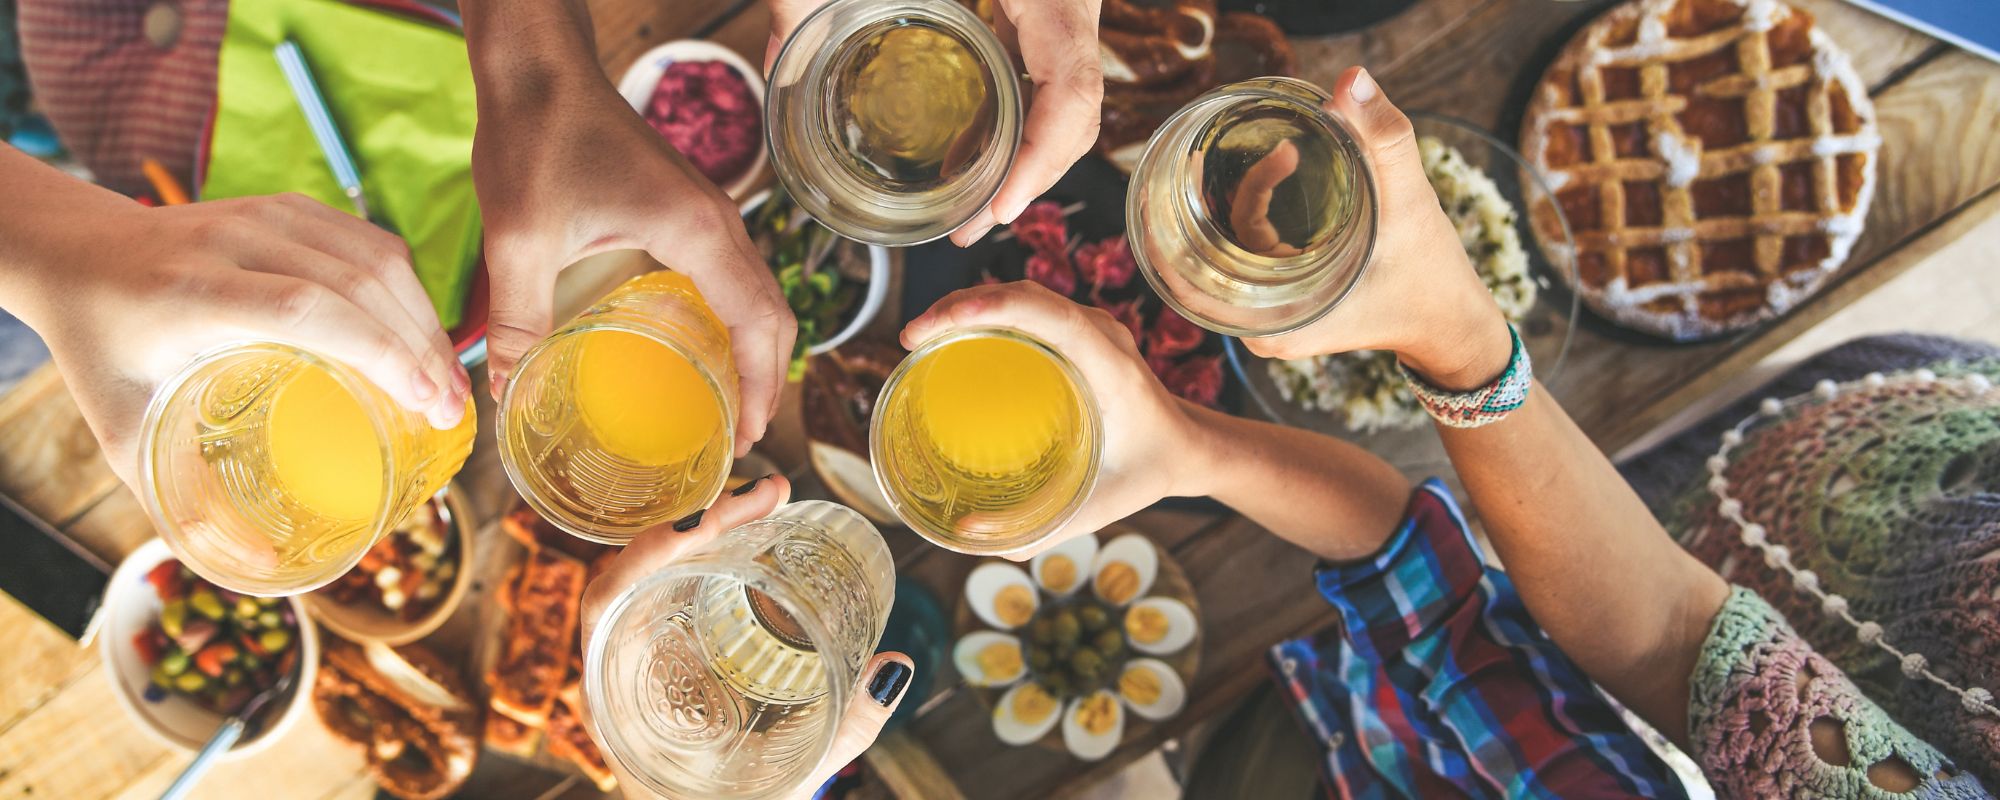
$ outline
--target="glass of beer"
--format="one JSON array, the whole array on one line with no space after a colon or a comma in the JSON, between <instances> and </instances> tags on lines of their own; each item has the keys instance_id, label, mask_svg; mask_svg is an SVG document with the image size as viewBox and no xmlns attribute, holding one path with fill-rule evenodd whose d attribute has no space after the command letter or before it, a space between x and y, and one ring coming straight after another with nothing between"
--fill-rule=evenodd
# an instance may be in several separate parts
<instances>
[{"instance_id":1,"label":"glass of beer","mask_svg":"<svg viewBox=\"0 0 2000 800\"><path fill-rule=\"evenodd\" d=\"M795 790L827 753L836 727L853 698L860 673L881 638L894 597L893 558L876 528L857 512L827 501L789 503L771 516L729 531L703 548L644 579L614 599L586 645L583 692L606 755L656 795L669 797L770 798Z\"/></svg>"},{"instance_id":2,"label":"glass of beer","mask_svg":"<svg viewBox=\"0 0 2000 800\"><path fill-rule=\"evenodd\" d=\"M239 593L267 596L294 594L318 588L350 569L377 540L440 489L461 468L471 449L476 420L469 400L462 423L450 430L435 430L420 413L408 411L351 367L304 349L274 342L243 342L203 354L163 385L150 402L142 429L142 501L167 545L183 563L214 584Z\"/></svg>"},{"instance_id":3,"label":"glass of beer","mask_svg":"<svg viewBox=\"0 0 2000 800\"><path fill-rule=\"evenodd\" d=\"M873 413L869 449L878 485L899 518L926 539L951 550L978 555L999 555L1026 549L1057 531L1073 517L1092 489L1103 456L1100 412L1080 375L1065 357L1041 340L1011 328L987 327L960 330L931 339L906 358L886 381Z\"/></svg>"},{"instance_id":4,"label":"glass of beer","mask_svg":"<svg viewBox=\"0 0 2000 800\"><path fill-rule=\"evenodd\" d=\"M912 245L947 235L977 214L996 194L1020 144L1023 117L1021 90L1007 52L991 29L954 0L831 0L800 22L773 64L765 113L772 166L792 198L828 228L851 239L886 246Z\"/></svg>"},{"instance_id":5,"label":"glass of beer","mask_svg":"<svg viewBox=\"0 0 2000 800\"><path fill-rule=\"evenodd\" d=\"M529 350L518 364L499 405L497 435L502 463L515 488L538 514L577 537L622 546L640 531L703 509L719 495L732 465L739 388L727 330L685 275L664 270L633 277Z\"/></svg>"},{"instance_id":6,"label":"glass of beer","mask_svg":"<svg viewBox=\"0 0 2000 800\"><path fill-rule=\"evenodd\" d=\"M1132 175L1125 213L1139 270L1164 300L1186 318L1221 334L1248 337L1277 335L1308 325L1330 311L1358 282L1370 258L1379 222L1374 177L1348 124L1321 108L1330 95L1309 83L1287 78L1261 78L1227 85L1204 94L1171 116L1152 136Z\"/></svg>"}]
</instances>

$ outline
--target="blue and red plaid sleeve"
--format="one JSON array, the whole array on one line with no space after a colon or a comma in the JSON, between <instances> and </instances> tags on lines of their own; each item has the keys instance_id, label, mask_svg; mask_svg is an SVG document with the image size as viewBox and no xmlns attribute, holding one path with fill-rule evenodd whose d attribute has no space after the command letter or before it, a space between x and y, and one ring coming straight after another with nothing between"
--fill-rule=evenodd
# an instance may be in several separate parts
<instances>
[{"instance_id":1,"label":"blue and red plaid sleeve","mask_svg":"<svg viewBox=\"0 0 2000 800\"><path fill-rule=\"evenodd\" d=\"M1487 565L1448 489L1433 479L1415 490L1401 525L1375 556L1361 562L1320 566L1314 575L1320 592L1337 610L1341 624L1323 636L1283 643L1272 650L1273 661L1306 726L1328 748L1323 770L1331 792L1343 797L1686 797L1680 782L1586 677L1537 627L1505 575Z\"/></svg>"}]
</instances>

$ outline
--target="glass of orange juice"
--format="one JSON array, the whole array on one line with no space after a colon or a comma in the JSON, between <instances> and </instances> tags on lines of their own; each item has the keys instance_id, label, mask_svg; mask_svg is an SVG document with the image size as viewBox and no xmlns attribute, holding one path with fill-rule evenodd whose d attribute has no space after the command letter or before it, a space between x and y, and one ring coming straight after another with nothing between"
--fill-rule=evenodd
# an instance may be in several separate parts
<instances>
[{"instance_id":1,"label":"glass of orange juice","mask_svg":"<svg viewBox=\"0 0 2000 800\"><path fill-rule=\"evenodd\" d=\"M1103 453L1100 411L1075 367L1051 346L1025 333L1007 328L984 327L960 330L934 338L914 351L889 377L876 404L870 432L870 451L877 483L899 518L922 536L950 550L979 555L999 555L1024 550L1057 531L1073 517L1093 488Z\"/></svg>"},{"instance_id":2,"label":"glass of orange juice","mask_svg":"<svg viewBox=\"0 0 2000 800\"><path fill-rule=\"evenodd\" d=\"M287 344L246 341L202 355L165 384L149 405L142 433L142 500L167 544L184 564L215 584L240 593L272 596L317 589L351 568L376 541L449 481L470 454L476 423L469 400L463 421L451 430L435 430L421 414L406 410L357 372L336 361Z\"/></svg>"},{"instance_id":3,"label":"glass of orange juice","mask_svg":"<svg viewBox=\"0 0 2000 800\"><path fill-rule=\"evenodd\" d=\"M624 545L638 532L704 508L719 495L732 465L739 388L727 331L685 275L665 270L634 277L529 350L519 363L500 402L497 429L502 464L514 485L535 512L576 536L608 544Z\"/></svg>"}]
</instances>

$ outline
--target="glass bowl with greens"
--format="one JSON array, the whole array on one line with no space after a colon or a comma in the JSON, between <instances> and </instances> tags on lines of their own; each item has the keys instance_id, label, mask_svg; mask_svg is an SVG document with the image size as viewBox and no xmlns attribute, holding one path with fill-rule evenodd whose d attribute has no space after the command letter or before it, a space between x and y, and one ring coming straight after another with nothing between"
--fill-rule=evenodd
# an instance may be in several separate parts
<instances>
[{"instance_id":1,"label":"glass bowl with greens","mask_svg":"<svg viewBox=\"0 0 2000 800\"><path fill-rule=\"evenodd\" d=\"M779 186L752 196L743 205L743 217L751 240L773 272L799 326L790 369L791 380L801 379L809 356L828 352L850 339L871 322L883 306L890 283L888 249L843 238L815 220Z\"/></svg>"}]
</instances>

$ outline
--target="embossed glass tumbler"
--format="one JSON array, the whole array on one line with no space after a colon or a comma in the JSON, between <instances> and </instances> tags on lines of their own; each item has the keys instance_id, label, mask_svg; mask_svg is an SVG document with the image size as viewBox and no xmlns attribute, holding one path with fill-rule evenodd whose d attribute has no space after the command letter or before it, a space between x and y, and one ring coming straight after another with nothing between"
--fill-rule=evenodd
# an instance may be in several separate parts
<instances>
[{"instance_id":1,"label":"embossed glass tumbler","mask_svg":"<svg viewBox=\"0 0 2000 800\"><path fill-rule=\"evenodd\" d=\"M648 790L669 797L769 798L794 790L826 754L839 721L854 698L858 676L882 636L894 595L893 558L876 528L857 512L832 502L808 501L789 504L769 517L738 527L616 597L585 647L584 694L605 752Z\"/></svg>"},{"instance_id":2,"label":"embossed glass tumbler","mask_svg":"<svg viewBox=\"0 0 2000 800\"><path fill-rule=\"evenodd\" d=\"M273 342L243 342L202 354L162 386L152 399L143 425L141 499L167 545L184 564L217 585L241 593L270 596L293 594L318 588L352 568L379 538L447 483L470 454L476 424L470 401L461 424L450 430L436 430L421 415L402 408L376 386L344 364L300 348Z\"/></svg>"},{"instance_id":3,"label":"embossed glass tumbler","mask_svg":"<svg viewBox=\"0 0 2000 800\"><path fill-rule=\"evenodd\" d=\"M739 386L726 329L685 275L663 269L630 279L529 350L521 359L500 402L496 432L502 464L517 491L539 515L576 536L607 544L624 545L638 532L704 508L718 496L731 469Z\"/></svg>"}]
</instances>

